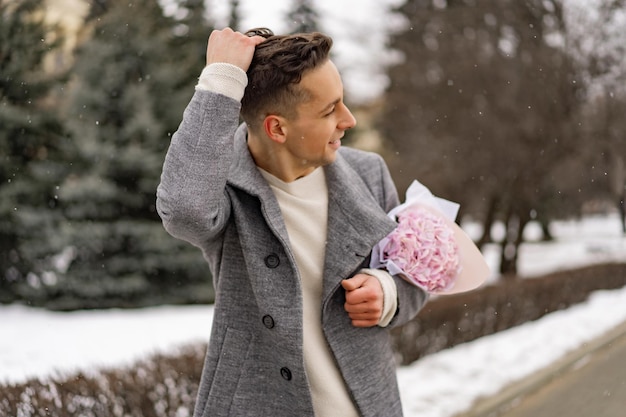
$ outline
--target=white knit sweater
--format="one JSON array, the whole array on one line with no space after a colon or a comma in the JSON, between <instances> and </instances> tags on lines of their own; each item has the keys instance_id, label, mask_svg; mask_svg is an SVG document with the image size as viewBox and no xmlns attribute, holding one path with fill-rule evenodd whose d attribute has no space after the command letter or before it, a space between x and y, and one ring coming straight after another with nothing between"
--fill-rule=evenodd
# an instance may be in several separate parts
<instances>
[{"instance_id":1,"label":"white knit sweater","mask_svg":"<svg viewBox=\"0 0 626 417\"><path fill-rule=\"evenodd\" d=\"M295 256L303 290L303 313L304 359L316 416L332 416L359 417L325 339L321 324L321 302L326 235L328 196L323 168L318 168L312 173L288 184L260 169L262 175L266 178L278 200L289 237L291 247Z\"/></svg>"}]
</instances>

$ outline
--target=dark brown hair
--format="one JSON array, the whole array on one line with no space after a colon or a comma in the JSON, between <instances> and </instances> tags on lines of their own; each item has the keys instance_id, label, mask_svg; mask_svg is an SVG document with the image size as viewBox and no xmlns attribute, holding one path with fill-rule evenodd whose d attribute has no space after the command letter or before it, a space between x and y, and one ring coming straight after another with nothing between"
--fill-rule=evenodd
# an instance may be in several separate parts
<instances>
[{"instance_id":1,"label":"dark brown hair","mask_svg":"<svg viewBox=\"0 0 626 417\"><path fill-rule=\"evenodd\" d=\"M269 114L275 114L291 118L297 117L297 106L308 99L308 92L298 85L305 73L326 62L329 58L329 53L332 46L332 38L318 32L276 36L270 36L263 42L257 46L250 66L247 72L248 82L242 101L241 115L250 129L258 132L263 119Z\"/></svg>"}]
</instances>

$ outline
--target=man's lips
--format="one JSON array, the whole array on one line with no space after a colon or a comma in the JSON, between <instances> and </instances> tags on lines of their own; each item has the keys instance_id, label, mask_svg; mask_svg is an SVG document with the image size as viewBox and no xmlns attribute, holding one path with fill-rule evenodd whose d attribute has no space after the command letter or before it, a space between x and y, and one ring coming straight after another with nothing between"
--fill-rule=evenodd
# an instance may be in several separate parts
<instances>
[{"instance_id":1,"label":"man's lips","mask_svg":"<svg viewBox=\"0 0 626 417\"><path fill-rule=\"evenodd\" d=\"M343 138L344 134L343 134L338 138L330 141L329 143L333 145L336 145L341 143L341 139Z\"/></svg>"}]
</instances>

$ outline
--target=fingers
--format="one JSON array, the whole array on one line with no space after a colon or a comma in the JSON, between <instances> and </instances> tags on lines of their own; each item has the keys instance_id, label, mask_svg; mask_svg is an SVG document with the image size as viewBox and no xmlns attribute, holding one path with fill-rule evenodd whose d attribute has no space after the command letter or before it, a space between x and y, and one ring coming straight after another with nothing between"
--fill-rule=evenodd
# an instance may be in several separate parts
<instances>
[{"instance_id":1,"label":"fingers","mask_svg":"<svg viewBox=\"0 0 626 417\"><path fill-rule=\"evenodd\" d=\"M239 32L236 32L229 28L219 30L214 30L209 37L207 48L206 65L219 62L235 65L245 71L248 69L254 53L255 47L266 39L258 35L250 37Z\"/></svg>"},{"instance_id":2,"label":"fingers","mask_svg":"<svg viewBox=\"0 0 626 417\"><path fill-rule=\"evenodd\" d=\"M375 303L380 299L382 302L381 290L373 285L364 285L353 290L346 290L346 304L353 306L356 308L362 304L366 304L367 305ZM377 281L376 284L380 285Z\"/></svg>"},{"instance_id":3,"label":"fingers","mask_svg":"<svg viewBox=\"0 0 626 417\"><path fill-rule=\"evenodd\" d=\"M378 319L374 318L362 318L364 319L350 317L352 325L355 327L372 327L377 325L378 323Z\"/></svg>"},{"instance_id":4,"label":"fingers","mask_svg":"<svg viewBox=\"0 0 626 417\"><path fill-rule=\"evenodd\" d=\"M382 304L364 302L359 304L345 304L344 308L355 326L360 327L377 325L382 314Z\"/></svg>"},{"instance_id":5,"label":"fingers","mask_svg":"<svg viewBox=\"0 0 626 417\"><path fill-rule=\"evenodd\" d=\"M349 279L343 280L341 284L346 291L346 300L344 307L355 327L371 327L377 325L383 312L383 297L382 288L377 278L363 274L359 274Z\"/></svg>"},{"instance_id":6,"label":"fingers","mask_svg":"<svg viewBox=\"0 0 626 417\"><path fill-rule=\"evenodd\" d=\"M363 274L358 274L353 277L342 281L341 284L343 288L347 291L351 291L355 290L363 285L371 276Z\"/></svg>"},{"instance_id":7,"label":"fingers","mask_svg":"<svg viewBox=\"0 0 626 417\"><path fill-rule=\"evenodd\" d=\"M380 318L381 314L372 312L371 313L359 314L349 313L348 315L351 320L352 325L355 327L372 327L378 325Z\"/></svg>"}]
</instances>

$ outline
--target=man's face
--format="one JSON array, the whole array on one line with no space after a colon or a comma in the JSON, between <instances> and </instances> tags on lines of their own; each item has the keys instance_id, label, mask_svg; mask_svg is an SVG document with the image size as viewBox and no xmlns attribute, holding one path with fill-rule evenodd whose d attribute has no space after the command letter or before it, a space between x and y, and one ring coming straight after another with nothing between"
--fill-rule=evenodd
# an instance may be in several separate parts
<instances>
[{"instance_id":1,"label":"man's face","mask_svg":"<svg viewBox=\"0 0 626 417\"><path fill-rule=\"evenodd\" d=\"M341 140L346 130L355 126L356 122L353 116L343 101L343 85L338 70L330 60L306 74L301 78L300 87L308 91L311 98L297 107L297 117L287 120L285 146L292 161L294 168L304 169L303 174L307 174L320 166L327 165L335 160L337 151L341 145Z\"/></svg>"}]
</instances>

